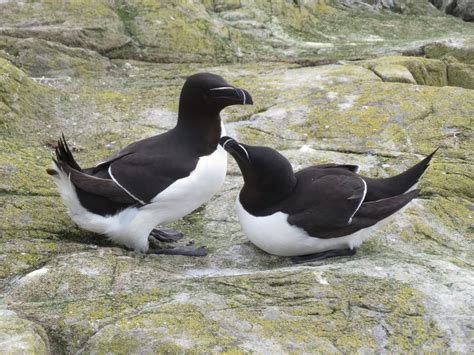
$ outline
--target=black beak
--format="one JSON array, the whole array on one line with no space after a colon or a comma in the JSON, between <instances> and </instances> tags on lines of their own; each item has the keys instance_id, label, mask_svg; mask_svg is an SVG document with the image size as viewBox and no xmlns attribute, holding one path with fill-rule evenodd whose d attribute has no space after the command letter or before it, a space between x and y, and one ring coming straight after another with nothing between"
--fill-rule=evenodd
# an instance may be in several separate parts
<instances>
[{"instance_id":1,"label":"black beak","mask_svg":"<svg viewBox=\"0 0 474 355\"><path fill-rule=\"evenodd\" d=\"M217 101L219 101L226 105L236 105L234 104L253 105L253 100L250 94L246 90L229 86L224 86L222 87L213 88L209 90L209 96Z\"/></svg>"},{"instance_id":2,"label":"black beak","mask_svg":"<svg viewBox=\"0 0 474 355\"><path fill-rule=\"evenodd\" d=\"M248 152L246 148L241 144L240 145L237 141L230 137L226 136L220 138L219 143L221 146L239 162L251 163L250 157Z\"/></svg>"}]
</instances>

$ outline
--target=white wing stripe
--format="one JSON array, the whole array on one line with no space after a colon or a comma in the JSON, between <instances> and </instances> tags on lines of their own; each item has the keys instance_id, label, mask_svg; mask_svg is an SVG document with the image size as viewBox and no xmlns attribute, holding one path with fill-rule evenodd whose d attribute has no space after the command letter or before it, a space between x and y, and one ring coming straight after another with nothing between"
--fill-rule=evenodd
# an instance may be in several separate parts
<instances>
[{"instance_id":1,"label":"white wing stripe","mask_svg":"<svg viewBox=\"0 0 474 355\"><path fill-rule=\"evenodd\" d=\"M144 205L146 205L146 203L140 199L135 196L121 185L114 177L112 174L111 167L110 165L108 171L108 172L112 180L123 190L131 197L141 204Z\"/></svg>"},{"instance_id":2,"label":"white wing stripe","mask_svg":"<svg viewBox=\"0 0 474 355\"><path fill-rule=\"evenodd\" d=\"M234 88L232 87L216 87L218 88L213 88L208 91L223 90L230 89L234 90Z\"/></svg>"},{"instance_id":3,"label":"white wing stripe","mask_svg":"<svg viewBox=\"0 0 474 355\"><path fill-rule=\"evenodd\" d=\"M246 103L246 97L245 93L242 89L238 89L242 92L243 96L243 105L247 104Z\"/></svg>"},{"instance_id":4,"label":"white wing stripe","mask_svg":"<svg viewBox=\"0 0 474 355\"><path fill-rule=\"evenodd\" d=\"M352 223L352 219L353 217L357 212L361 206L365 198L367 191L367 185L365 181L361 178L360 179L364 185L364 192L359 204L352 215L351 216L349 220L348 224L350 224Z\"/></svg>"}]
</instances>

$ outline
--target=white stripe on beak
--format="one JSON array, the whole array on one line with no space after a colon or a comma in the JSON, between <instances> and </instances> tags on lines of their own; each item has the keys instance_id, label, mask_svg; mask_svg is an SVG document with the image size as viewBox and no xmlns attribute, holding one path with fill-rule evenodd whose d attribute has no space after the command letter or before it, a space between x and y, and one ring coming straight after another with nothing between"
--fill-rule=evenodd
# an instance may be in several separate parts
<instances>
[{"instance_id":1,"label":"white stripe on beak","mask_svg":"<svg viewBox=\"0 0 474 355\"><path fill-rule=\"evenodd\" d=\"M225 142L222 146L223 149L225 149L226 144L227 144L234 139L230 138L229 139L225 141Z\"/></svg>"}]
</instances>

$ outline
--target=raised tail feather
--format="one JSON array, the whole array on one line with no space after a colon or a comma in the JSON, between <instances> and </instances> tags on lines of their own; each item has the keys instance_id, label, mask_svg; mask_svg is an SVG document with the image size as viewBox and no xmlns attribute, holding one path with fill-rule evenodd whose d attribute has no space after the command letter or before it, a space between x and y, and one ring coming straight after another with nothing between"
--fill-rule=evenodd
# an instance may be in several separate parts
<instances>
[{"instance_id":1,"label":"raised tail feather","mask_svg":"<svg viewBox=\"0 0 474 355\"><path fill-rule=\"evenodd\" d=\"M432 158L439 148L437 148L430 154L421 161L401 174L389 178L381 179L375 179L366 177L362 177L367 184L367 193L364 201L374 201L402 194L406 192L416 184L429 165Z\"/></svg>"},{"instance_id":2,"label":"raised tail feather","mask_svg":"<svg viewBox=\"0 0 474 355\"><path fill-rule=\"evenodd\" d=\"M67 144L67 143L63 133L58 141L56 146L55 153L56 157L53 159L56 165L61 168L65 165L73 169L78 171L82 171L81 167L78 164L75 160L72 153ZM57 171L53 169L47 169L47 173L52 176L57 175Z\"/></svg>"}]
</instances>

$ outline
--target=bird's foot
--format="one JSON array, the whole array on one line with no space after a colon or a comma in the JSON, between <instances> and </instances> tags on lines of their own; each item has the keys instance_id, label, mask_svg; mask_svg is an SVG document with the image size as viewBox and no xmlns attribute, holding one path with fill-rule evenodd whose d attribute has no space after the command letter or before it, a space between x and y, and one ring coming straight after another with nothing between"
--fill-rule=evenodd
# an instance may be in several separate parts
<instances>
[{"instance_id":1,"label":"bird's foot","mask_svg":"<svg viewBox=\"0 0 474 355\"><path fill-rule=\"evenodd\" d=\"M207 250L204 246L196 248L188 246L180 246L178 247L165 249L157 248L150 248L148 252L150 254L156 254L173 255L196 256L200 257L208 255L207 254Z\"/></svg>"},{"instance_id":2,"label":"bird's foot","mask_svg":"<svg viewBox=\"0 0 474 355\"><path fill-rule=\"evenodd\" d=\"M184 234L175 230L171 229L159 229L155 228L150 232L150 236L151 236L155 239L162 242L175 242L183 238Z\"/></svg>"},{"instance_id":3,"label":"bird's foot","mask_svg":"<svg viewBox=\"0 0 474 355\"><path fill-rule=\"evenodd\" d=\"M356 254L357 249L353 248L355 249L349 249L331 250L323 252L313 254L297 256L291 258L291 259L295 264L299 264L303 263L323 260L327 258L333 257L346 256L352 256Z\"/></svg>"}]
</instances>

